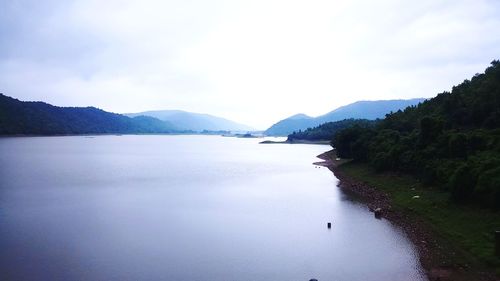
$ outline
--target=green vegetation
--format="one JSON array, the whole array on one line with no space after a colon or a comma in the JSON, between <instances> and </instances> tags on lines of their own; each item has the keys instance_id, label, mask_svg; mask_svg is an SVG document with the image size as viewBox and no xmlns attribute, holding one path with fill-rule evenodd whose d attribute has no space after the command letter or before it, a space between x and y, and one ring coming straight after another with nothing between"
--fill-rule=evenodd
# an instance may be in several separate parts
<instances>
[{"instance_id":1,"label":"green vegetation","mask_svg":"<svg viewBox=\"0 0 500 281\"><path fill-rule=\"evenodd\" d=\"M316 141L327 140L327 141L331 140L333 135L338 131L352 126L371 127L375 125L376 121L371 120L359 119L345 119L345 120L333 122L328 122L313 128L309 128L304 131L300 130L289 135L287 141L292 142L300 140Z\"/></svg>"},{"instance_id":2,"label":"green vegetation","mask_svg":"<svg viewBox=\"0 0 500 281\"><path fill-rule=\"evenodd\" d=\"M449 200L449 194L438 187L425 185L416 178L409 175L396 174L391 172L379 173L369 163L349 162L338 167L348 176L360 180L389 194L394 208L413 217L417 217L424 220L433 231L438 235L438 239L445 245L451 242L453 248L463 250L449 262L460 264L484 264L489 267L493 267L500 271L500 260L494 254L494 231L500 229L500 213L492 210L471 206L456 204ZM420 198L412 199L417 194Z\"/></svg>"},{"instance_id":3,"label":"green vegetation","mask_svg":"<svg viewBox=\"0 0 500 281\"><path fill-rule=\"evenodd\" d=\"M340 131L334 137L332 144L336 149L338 157L351 158L358 162L369 163L377 172L390 171L400 172L416 176L426 185L439 186L441 191L455 202L462 204L474 204L496 210L500 210L500 61L493 61L483 74L476 74L471 80L467 80L453 88L452 92L445 92L416 106L409 107L404 110L389 114L374 127L353 126Z\"/></svg>"},{"instance_id":4,"label":"green vegetation","mask_svg":"<svg viewBox=\"0 0 500 281\"><path fill-rule=\"evenodd\" d=\"M111 134L116 133L120 134L125 133L169 133L175 131L174 127L170 124L152 117L142 116L131 118L118 114L107 112L94 107L78 108L80 107L58 107L42 102L25 102L0 94L0 135L13 135L17 134L40 135L69 134Z\"/></svg>"}]
</instances>

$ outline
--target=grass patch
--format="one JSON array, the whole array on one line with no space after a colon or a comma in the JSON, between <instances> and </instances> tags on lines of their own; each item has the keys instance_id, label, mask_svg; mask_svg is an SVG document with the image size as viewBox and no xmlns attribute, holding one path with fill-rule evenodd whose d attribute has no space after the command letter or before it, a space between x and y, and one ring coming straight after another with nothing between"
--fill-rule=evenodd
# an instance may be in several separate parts
<instances>
[{"instance_id":1,"label":"grass patch","mask_svg":"<svg viewBox=\"0 0 500 281\"><path fill-rule=\"evenodd\" d=\"M449 193L441 191L436 187L423 186L415 177L388 173L376 173L372 168L365 164L349 162L339 167L347 176L364 182L387 193L391 198L393 207L411 216L415 216L423 220L437 235L438 240L459 251L459 255L452 261L461 264L480 265L495 269L496 273L500 275L500 258L495 256L494 231L500 229L500 213L470 205L463 206L452 203L449 199ZM419 196L419 199L412 199L413 196Z\"/></svg>"}]
</instances>

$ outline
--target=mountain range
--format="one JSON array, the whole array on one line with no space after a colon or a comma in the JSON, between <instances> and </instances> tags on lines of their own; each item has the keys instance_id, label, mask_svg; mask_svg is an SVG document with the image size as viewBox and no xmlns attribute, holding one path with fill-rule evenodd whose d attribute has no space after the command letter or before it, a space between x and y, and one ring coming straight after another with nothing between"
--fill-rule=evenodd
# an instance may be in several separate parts
<instances>
[{"instance_id":1,"label":"mountain range","mask_svg":"<svg viewBox=\"0 0 500 281\"><path fill-rule=\"evenodd\" d=\"M159 111L125 115L109 112L93 107L62 107L54 106L44 102L23 101L4 95L0 93L0 135L52 135L83 134L144 134L159 133L163 134L170 133L207 133L207 131L245 131L252 128L216 116L179 111Z\"/></svg>"},{"instance_id":2,"label":"mountain range","mask_svg":"<svg viewBox=\"0 0 500 281\"><path fill-rule=\"evenodd\" d=\"M282 120L276 123L266 130L264 132L265 135L272 136L286 136L296 131L303 130L320 125L327 122L332 122L347 119L365 119L372 120L385 117L386 114L404 109L409 106L414 106L426 100L423 98L414 98L416 99L401 100L403 99L395 100L359 101L343 106L323 115L314 118L304 114L297 114Z\"/></svg>"},{"instance_id":3,"label":"mountain range","mask_svg":"<svg viewBox=\"0 0 500 281\"><path fill-rule=\"evenodd\" d=\"M112 134L135 133L171 133L175 131L174 127L171 123L164 122L154 118L143 116L131 118L118 114L109 112L93 107L58 107L42 102L32 102L22 101L0 94L0 135L14 135L18 134L37 135L80 134Z\"/></svg>"},{"instance_id":4,"label":"mountain range","mask_svg":"<svg viewBox=\"0 0 500 281\"><path fill-rule=\"evenodd\" d=\"M117 133L121 134L134 133L197 133L211 131L252 131L251 127L223 118L207 114L194 113L178 110L162 110L123 114L112 113L93 107L60 107L41 102L22 101L0 94L0 134L47 134L100 134ZM311 117L304 114L297 114L275 124L265 131L265 135L287 135L293 132L317 126L323 123L351 118L373 119L382 118L386 114L424 101L424 99L413 99L407 100L361 101L344 106L318 117Z\"/></svg>"},{"instance_id":5,"label":"mountain range","mask_svg":"<svg viewBox=\"0 0 500 281\"><path fill-rule=\"evenodd\" d=\"M125 116L132 117L144 116L156 118L174 125L179 130L184 130L200 132L205 131L251 131L255 129L243 124L242 124L223 118L207 114L195 113L178 110L160 110L156 111L150 111L135 113L130 113L124 114Z\"/></svg>"}]
</instances>

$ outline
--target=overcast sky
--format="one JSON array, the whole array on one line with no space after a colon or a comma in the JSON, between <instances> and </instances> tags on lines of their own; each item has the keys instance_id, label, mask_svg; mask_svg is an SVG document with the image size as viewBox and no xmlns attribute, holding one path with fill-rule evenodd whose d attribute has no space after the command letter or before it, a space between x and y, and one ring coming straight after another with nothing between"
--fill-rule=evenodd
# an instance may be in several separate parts
<instances>
[{"instance_id":1,"label":"overcast sky","mask_svg":"<svg viewBox=\"0 0 500 281\"><path fill-rule=\"evenodd\" d=\"M431 97L485 69L493 59L500 59L500 1L475 0L363 1L272 1L248 1L76 0L18 0L0 0L0 92L24 100L40 100L60 106L93 106L120 113L160 109L178 109L218 115L262 129L287 116L301 112L314 116L323 114L339 106L359 100L365 100Z\"/></svg>"}]
</instances>

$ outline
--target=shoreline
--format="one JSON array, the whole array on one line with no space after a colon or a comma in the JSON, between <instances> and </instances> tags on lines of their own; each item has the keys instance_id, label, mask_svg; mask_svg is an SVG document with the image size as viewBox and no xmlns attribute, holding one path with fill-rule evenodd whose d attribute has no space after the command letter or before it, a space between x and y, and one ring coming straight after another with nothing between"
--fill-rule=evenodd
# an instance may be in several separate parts
<instances>
[{"instance_id":1,"label":"shoreline","mask_svg":"<svg viewBox=\"0 0 500 281\"><path fill-rule=\"evenodd\" d=\"M290 140L280 141L265 140L259 143L260 144L307 144L326 145L330 145L330 141L321 141L323 140L318 141L300 140L296 140L288 141Z\"/></svg>"},{"instance_id":2,"label":"shoreline","mask_svg":"<svg viewBox=\"0 0 500 281\"><path fill-rule=\"evenodd\" d=\"M459 265L452 262L458 251L440 238L435 232L431 230L431 226L422 219L411 215L404 210L398 210L392 205L390 195L383 191L367 184L360 180L355 179L345 174L339 167L343 164L349 162L349 160L337 160L334 149L318 155L317 157L324 160L313 164L327 167L339 180L338 187L348 194L353 195L368 207L370 211L374 212L377 208L381 209L382 217L386 219L401 229L412 243L418 253L418 257L425 274L430 281L437 280L443 281L446 280L498 280L487 273L474 270L470 271L469 265Z\"/></svg>"},{"instance_id":3,"label":"shoreline","mask_svg":"<svg viewBox=\"0 0 500 281\"><path fill-rule=\"evenodd\" d=\"M112 136L199 136L197 135L204 136L218 136L227 137L220 134L213 134L191 133L87 133L83 134L8 134L0 135L0 138L13 138L36 137L77 137L79 136L83 137ZM237 137L235 136L229 136L232 137ZM259 138L258 136L254 138Z\"/></svg>"}]
</instances>

